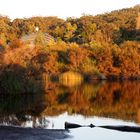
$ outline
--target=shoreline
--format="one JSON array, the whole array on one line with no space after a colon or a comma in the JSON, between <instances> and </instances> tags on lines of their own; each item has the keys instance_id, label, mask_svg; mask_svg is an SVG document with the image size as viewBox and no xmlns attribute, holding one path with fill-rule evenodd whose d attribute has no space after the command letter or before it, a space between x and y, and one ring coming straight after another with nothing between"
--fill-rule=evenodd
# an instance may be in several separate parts
<instances>
[{"instance_id":1,"label":"shoreline","mask_svg":"<svg viewBox=\"0 0 140 140\"><path fill-rule=\"evenodd\" d=\"M0 126L0 139L1 139L5 140L3 139L11 140L15 139L26 140L40 140L44 139L49 140L56 140L56 139L58 140L65 139L70 137L68 133L68 130L59 129L61 130L54 129L53 130L51 129L47 129L31 128L24 128L20 127L8 126Z\"/></svg>"}]
</instances>

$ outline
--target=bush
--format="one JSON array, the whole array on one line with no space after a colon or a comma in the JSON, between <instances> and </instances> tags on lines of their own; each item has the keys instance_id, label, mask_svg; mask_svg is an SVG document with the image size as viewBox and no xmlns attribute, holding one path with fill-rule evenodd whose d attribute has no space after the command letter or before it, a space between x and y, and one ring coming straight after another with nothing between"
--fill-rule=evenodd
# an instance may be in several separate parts
<instances>
[{"instance_id":1,"label":"bush","mask_svg":"<svg viewBox=\"0 0 140 140\"><path fill-rule=\"evenodd\" d=\"M83 76L80 74L75 72L69 71L68 72L62 73L59 77L59 82L64 85L67 86L72 87L73 86L80 85L81 84L83 80Z\"/></svg>"}]
</instances>

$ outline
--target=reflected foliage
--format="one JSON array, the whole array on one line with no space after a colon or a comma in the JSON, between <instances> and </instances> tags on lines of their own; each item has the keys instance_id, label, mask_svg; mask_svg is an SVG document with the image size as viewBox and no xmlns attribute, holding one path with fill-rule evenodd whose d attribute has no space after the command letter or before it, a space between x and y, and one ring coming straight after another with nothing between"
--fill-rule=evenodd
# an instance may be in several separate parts
<instances>
[{"instance_id":1,"label":"reflected foliage","mask_svg":"<svg viewBox=\"0 0 140 140\"><path fill-rule=\"evenodd\" d=\"M55 107L55 112L64 110L71 114L75 113L82 114L86 116L90 116L94 115L108 117L118 118L126 120L133 120L137 121L137 113L139 109L140 103L139 104L140 96L140 91L139 93L140 87L140 83L138 82L126 82L122 83L116 82L111 83L106 82L108 83L98 83L86 84L80 85L82 86L68 88L64 87L59 87L59 86L53 91L47 94L46 98L47 100L51 105L47 112L48 115L50 110L51 112ZM60 101L60 99L63 99L63 107ZM63 89L64 91L62 95L62 93ZM70 96L65 96L68 94ZM57 99L60 98L59 100ZM64 101L65 98L65 103Z\"/></svg>"},{"instance_id":2,"label":"reflected foliage","mask_svg":"<svg viewBox=\"0 0 140 140\"><path fill-rule=\"evenodd\" d=\"M47 106L47 102L44 101L44 96L42 94L38 93L39 94L35 93L37 94L27 94L9 95L8 97L4 95L1 95L0 102L0 123L6 125L6 124L11 125L25 126L25 123L28 121L32 120L33 122L32 127L33 127L37 126L36 122L38 116L39 117L42 112L46 107Z\"/></svg>"},{"instance_id":3,"label":"reflected foliage","mask_svg":"<svg viewBox=\"0 0 140 140\"><path fill-rule=\"evenodd\" d=\"M92 116L96 116L109 117L121 119L134 121L139 123L140 109L140 82L110 82L102 83L96 82L88 84L84 82L82 85L71 87L64 86L58 83L46 82L45 85L45 94L21 94L11 95L7 96L1 95L0 102L0 122L3 124L12 124L17 125L26 126L26 122L31 122L32 127L47 127L51 123L47 120L47 116L56 116L66 112L70 115L79 114L83 115L87 117Z\"/></svg>"}]
</instances>

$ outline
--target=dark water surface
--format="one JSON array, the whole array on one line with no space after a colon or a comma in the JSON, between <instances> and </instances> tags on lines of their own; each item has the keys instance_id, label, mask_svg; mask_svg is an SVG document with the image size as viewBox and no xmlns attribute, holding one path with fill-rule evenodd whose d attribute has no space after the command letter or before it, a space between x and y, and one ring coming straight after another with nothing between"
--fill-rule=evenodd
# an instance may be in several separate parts
<instances>
[{"instance_id":1,"label":"dark water surface","mask_svg":"<svg viewBox=\"0 0 140 140\"><path fill-rule=\"evenodd\" d=\"M140 126L140 82L104 82L84 83L78 86L70 85L63 85L58 83L46 82L45 87L45 94L29 94L31 93L24 94L8 95L10 96L1 95L0 100L0 125L11 125L25 127L43 128L50 129L64 129L64 125L65 121L85 125L93 124L97 126L104 125L119 125ZM78 140L93 139L98 140L102 139L106 140L110 139L115 140L122 139L126 139L128 140L133 139L138 140L140 137L140 133L124 132L113 130L104 129L99 127L91 128L85 127L80 128L70 129L70 135L72 140Z\"/></svg>"}]
</instances>

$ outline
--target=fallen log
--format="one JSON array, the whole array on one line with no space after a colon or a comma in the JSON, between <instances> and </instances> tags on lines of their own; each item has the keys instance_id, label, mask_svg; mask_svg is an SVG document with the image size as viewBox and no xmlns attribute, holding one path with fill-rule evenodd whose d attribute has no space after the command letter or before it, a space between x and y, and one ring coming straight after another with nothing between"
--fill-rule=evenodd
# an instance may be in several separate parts
<instances>
[{"instance_id":1,"label":"fallen log","mask_svg":"<svg viewBox=\"0 0 140 140\"><path fill-rule=\"evenodd\" d=\"M116 130L124 132L135 132L140 133L140 127L136 126L97 126L99 127L107 129Z\"/></svg>"},{"instance_id":2,"label":"fallen log","mask_svg":"<svg viewBox=\"0 0 140 140\"><path fill-rule=\"evenodd\" d=\"M90 128L95 127L93 124L87 125L81 125L74 123L65 122L65 129L69 129L81 127L92 127Z\"/></svg>"},{"instance_id":3,"label":"fallen log","mask_svg":"<svg viewBox=\"0 0 140 140\"><path fill-rule=\"evenodd\" d=\"M88 125L81 125L74 123L65 122L65 129L71 129L81 127L88 127L92 128L97 127L108 129L121 131L124 132L133 132L140 133L140 127L138 126L132 126L120 125L116 126L110 125L100 126L96 126L92 124Z\"/></svg>"}]
</instances>

